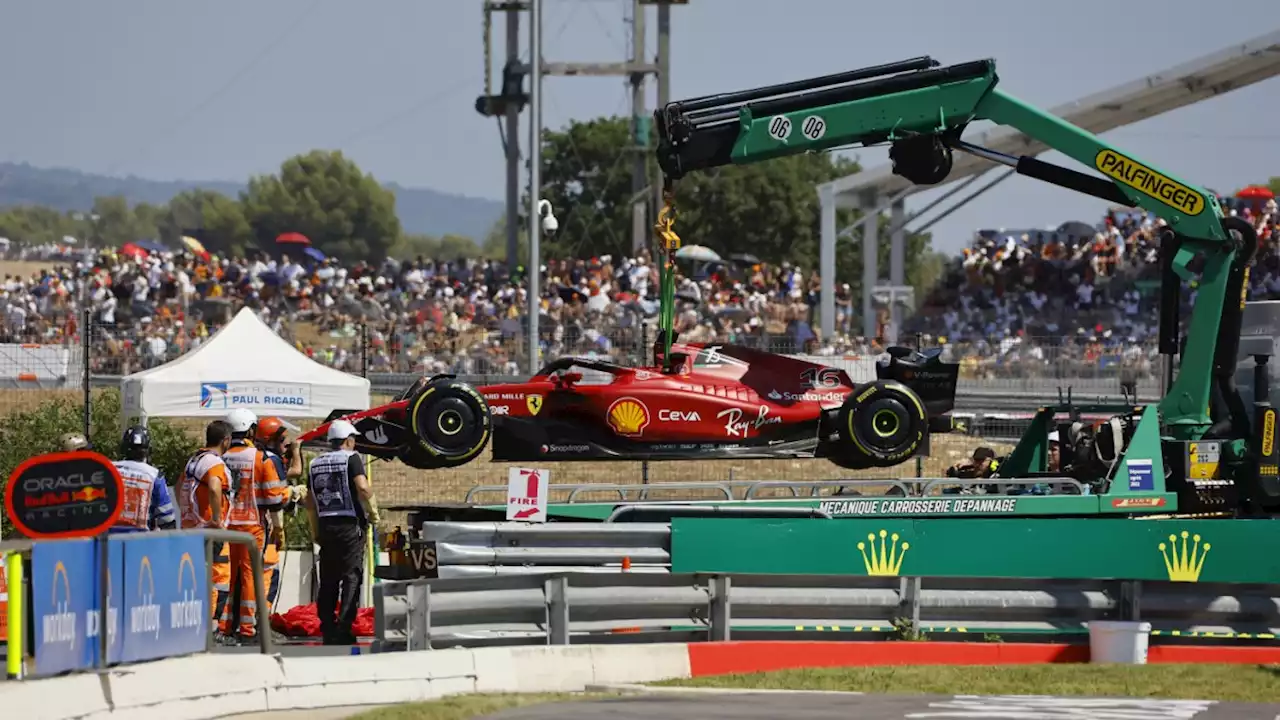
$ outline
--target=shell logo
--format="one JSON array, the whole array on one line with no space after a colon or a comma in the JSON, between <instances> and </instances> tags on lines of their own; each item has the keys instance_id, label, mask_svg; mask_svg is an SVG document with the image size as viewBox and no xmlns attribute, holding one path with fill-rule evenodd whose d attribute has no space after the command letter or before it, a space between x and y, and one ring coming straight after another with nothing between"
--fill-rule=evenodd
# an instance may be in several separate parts
<instances>
[{"instance_id":1,"label":"shell logo","mask_svg":"<svg viewBox=\"0 0 1280 720\"><path fill-rule=\"evenodd\" d=\"M633 397L623 397L613 402L607 412L607 419L610 426L616 434L629 437L639 437L650 422L650 412L643 402Z\"/></svg>"}]
</instances>

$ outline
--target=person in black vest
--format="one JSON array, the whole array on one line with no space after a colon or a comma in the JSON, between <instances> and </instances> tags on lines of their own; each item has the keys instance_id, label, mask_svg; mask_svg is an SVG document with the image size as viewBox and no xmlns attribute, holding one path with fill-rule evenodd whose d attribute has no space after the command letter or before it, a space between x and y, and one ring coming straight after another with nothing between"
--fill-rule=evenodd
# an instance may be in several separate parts
<instances>
[{"instance_id":1,"label":"person in black vest","mask_svg":"<svg viewBox=\"0 0 1280 720\"><path fill-rule=\"evenodd\" d=\"M308 474L308 492L305 501L313 535L319 544L319 584L317 607L324 645L350 645L356 642L353 625L358 609L358 599L362 584L367 532L370 525L378 526L379 514L361 457L354 449L358 430L348 421L334 420L326 433L332 450L313 459Z\"/></svg>"}]
</instances>

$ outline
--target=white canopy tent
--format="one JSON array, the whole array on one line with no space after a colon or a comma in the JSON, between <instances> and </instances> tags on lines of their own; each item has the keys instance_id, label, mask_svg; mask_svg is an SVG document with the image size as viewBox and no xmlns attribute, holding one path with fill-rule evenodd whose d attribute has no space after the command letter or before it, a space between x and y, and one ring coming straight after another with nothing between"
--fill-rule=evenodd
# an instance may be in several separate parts
<instances>
[{"instance_id":1,"label":"white canopy tent","mask_svg":"<svg viewBox=\"0 0 1280 720\"><path fill-rule=\"evenodd\" d=\"M310 418L326 417L334 409L362 410L370 407L370 381L317 363L278 336L247 307L197 349L163 365L124 377L121 386L124 417L144 421L149 417L221 417L232 408L243 407L263 416Z\"/></svg>"}]
</instances>

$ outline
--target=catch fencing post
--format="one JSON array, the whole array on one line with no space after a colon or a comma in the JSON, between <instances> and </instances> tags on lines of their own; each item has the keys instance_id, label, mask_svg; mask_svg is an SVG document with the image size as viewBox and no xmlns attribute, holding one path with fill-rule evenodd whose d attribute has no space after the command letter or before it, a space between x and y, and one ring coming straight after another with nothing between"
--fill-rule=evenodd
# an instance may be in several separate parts
<instances>
[{"instance_id":1,"label":"catch fencing post","mask_svg":"<svg viewBox=\"0 0 1280 720\"><path fill-rule=\"evenodd\" d=\"M91 383L90 360L91 336L91 312L87 306L83 311L81 328L82 344L82 366L83 414L84 436L87 441L90 437L91 427Z\"/></svg>"},{"instance_id":2,"label":"catch fencing post","mask_svg":"<svg viewBox=\"0 0 1280 720\"><path fill-rule=\"evenodd\" d=\"M547 628L547 645L570 645L570 622L568 592L568 578L565 574L546 579L544 586L544 591L546 600Z\"/></svg>"}]
</instances>

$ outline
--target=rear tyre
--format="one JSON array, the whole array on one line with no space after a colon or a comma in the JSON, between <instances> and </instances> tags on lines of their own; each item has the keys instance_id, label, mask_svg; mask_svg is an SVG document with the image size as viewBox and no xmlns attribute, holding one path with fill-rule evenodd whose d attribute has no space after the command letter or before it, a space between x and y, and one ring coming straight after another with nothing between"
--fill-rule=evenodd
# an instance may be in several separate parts
<instances>
[{"instance_id":1,"label":"rear tyre","mask_svg":"<svg viewBox=\"0 0 1280 720\"><path fill-rule=\"evenodd\" d=\"M468 384L449 378L438 378L427 383L408 398L407 410L413 446L403 454L403 460L416 467L455 467L471 461L481 454L489 442L491 434L491 418L488 405L480 394Z\"/></svg>"},{"instance_id":2,"label":"rear tyre","mask_svg":"<svg viewBox=\"0 0 1280 720\"><path fill-rule=\"evenodd\" d=\"M927 442L929 426L924 404L916 393L902 383L882 380L864 385L848 395L840 411L837 425L843 452L850 462L862 467L888 467L901 463L919 452Z\"/></svg>"}]
</instances>

